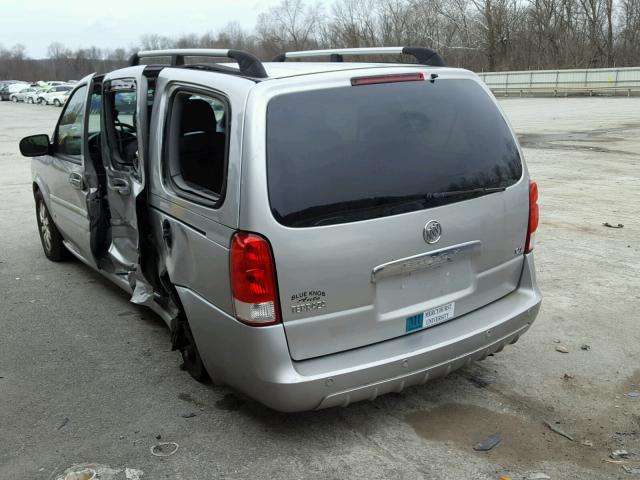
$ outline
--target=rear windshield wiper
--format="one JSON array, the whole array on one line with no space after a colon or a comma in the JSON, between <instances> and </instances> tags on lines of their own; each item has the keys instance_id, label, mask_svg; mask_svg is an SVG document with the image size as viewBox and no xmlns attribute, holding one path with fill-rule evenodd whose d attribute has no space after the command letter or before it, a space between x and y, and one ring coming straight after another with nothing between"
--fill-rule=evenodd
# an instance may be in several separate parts
<instances>
[{"instance_id":1,"label":"rear windshield wiper","mask_svg":"<svg viewBox=\"0 0 640 480\"><path fill-rule=\"evenodd\" d=\"M507 187L481 187L477 188L464 190L456 190L440 192L429 192L424 196L428 199L434 199L454 197L470 195L479 194L485 194L499 192L504 191Z\"/></svg>"}]
</instances>

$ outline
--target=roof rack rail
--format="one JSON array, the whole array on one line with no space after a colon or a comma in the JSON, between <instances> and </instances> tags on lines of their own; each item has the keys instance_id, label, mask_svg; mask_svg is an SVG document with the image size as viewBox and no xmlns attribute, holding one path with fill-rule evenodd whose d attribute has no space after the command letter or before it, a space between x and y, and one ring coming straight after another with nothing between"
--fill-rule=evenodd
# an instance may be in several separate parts
<instances>
[{"instance_id":1,"label":"roof rack rail","mask_svg":"<svg viewBox=\"0 0 640 480\"><path fill-rule=\"evenodd\" d=\"M238 63L240 73L249 77L258 78L267 78L268 76L261 62L257 57L250 53L238 50L228 49L166 49L162 50L153 50L141 51L132 55L129 62L130 66L135 66L139 64L141 58L162 57L171 57L171 66L183 66L185 57L219 57L230 58L234 60Z\"/></svg>"},{"instance_id":2,"label":"roof rack rail","mask_svg":"<svg viewBox=\"0 0 640 480\"><path fill-rule=\"evenodd\" d=\"M446 66L446 64L440 55L431 49L422 47L368 47L366 48L348 48L330 49L287 52L280 54L273 59L274 62L283 62L287 59L307 57L329 56L331 62L343 62L343 56L354 55L393 55L404 54L413 56L419 64L434 66Z\"/></svg>"}]
</instances>

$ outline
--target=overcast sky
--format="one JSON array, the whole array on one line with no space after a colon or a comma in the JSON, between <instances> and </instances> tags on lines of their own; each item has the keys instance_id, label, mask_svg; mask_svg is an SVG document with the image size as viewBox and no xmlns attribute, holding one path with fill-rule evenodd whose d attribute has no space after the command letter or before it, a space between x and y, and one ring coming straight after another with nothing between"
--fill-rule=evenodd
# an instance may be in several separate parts
<instances>
[{"instance_id":1,"label":"overcast sky","mask_svg":"<svg viewBox=\"0 0 640 480\"><path fill-rule=\"evenodd\" d=\"M110 0L103 1L87 0L0 0L0 44L6 48L18 43L26 46L28 55L34 58L46 57L47 46L56 40L71 48L86 47L94 45L101 48L109 47L130 46L143 34L155 33L168 36L190 33L200 34L220 28L232 21L236 21L244 28L253 28L259 14L270 6L278 4L280 0Z\"/></svg>"}]
</instances>

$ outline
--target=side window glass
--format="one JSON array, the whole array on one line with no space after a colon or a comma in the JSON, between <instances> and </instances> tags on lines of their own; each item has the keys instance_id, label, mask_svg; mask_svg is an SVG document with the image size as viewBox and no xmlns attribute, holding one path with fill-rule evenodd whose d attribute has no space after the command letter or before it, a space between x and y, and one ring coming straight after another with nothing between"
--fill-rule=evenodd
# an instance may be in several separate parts
<instances>
[{"instance_id":1,"label":"side window glass","mask_svg":"<svg viewBox=\"0 0 640 480\"><path fill-rule=\"evenodd\" d=\"M90 105L88 127L88 136L96 133L100 133L100 119L102 108L102 95L94 92L91 96Z\"/></svg>"},{"instance_id":2,"label":"side window glass","mask_svg":"<svg viewBox=\"0 0 640 480\"><path fill-rule=\"evenodd\" d=\"M65 155L76 157L80 160L82 141L82 134L87 88L84 86L74 92L72 96L67 101L56 131L56 152Z\"/></svg>"},{"instance_id":3,"label":"side window glass","mask_svg":"<svg viewBox=\"0 0 640 480\"><path fill-rule=\"evenodd\" d=\"M223 196L226 178L228 148L227 133L228 129L229 109L226 101L217 97L187 92L179 92L174 95L171 107L170 126L168 134L168 163L171 180L178 193L193 200L203 200L207 203L219 204Z\"/></svg>"},{"instance_id":4,"label":"side window glass","mask_svg":"<svg viewBox=\"0 0 640 480\"><path fill-rule=\"evenodd\" d=\"M108 136L109 149L111 153L112 166L117 169L126 170L137 167L138 151L137 128L137 93L135 80L130 79L112 80L106 87L104 92L105 98L104 106L105 110L105 117Z\"/></svg>"}]
</instances>

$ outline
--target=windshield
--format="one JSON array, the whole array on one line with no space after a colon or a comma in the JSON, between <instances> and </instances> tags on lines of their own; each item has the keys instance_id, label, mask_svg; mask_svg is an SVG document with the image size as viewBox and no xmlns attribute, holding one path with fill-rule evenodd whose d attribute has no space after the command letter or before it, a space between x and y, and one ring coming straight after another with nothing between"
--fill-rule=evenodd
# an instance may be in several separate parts
<instances>
[{"instance_id":1,"label":"windshield","mask_svg":"<svg viewBox=\"0 0 640 480\"><path fill-rule=\"evenodd\" d=\"M492 99L475 81L462 79L442 80L356 86L300 92L275 97L269 102L267 117L267 167L269 198L273 214L280 223L294 227L335 224L363 220L413 211L493 193L516 183L523 173L517 146L511 132ZM431 195L448 191L459 192L451 195Z\"/></svg>"}]
</instances>

